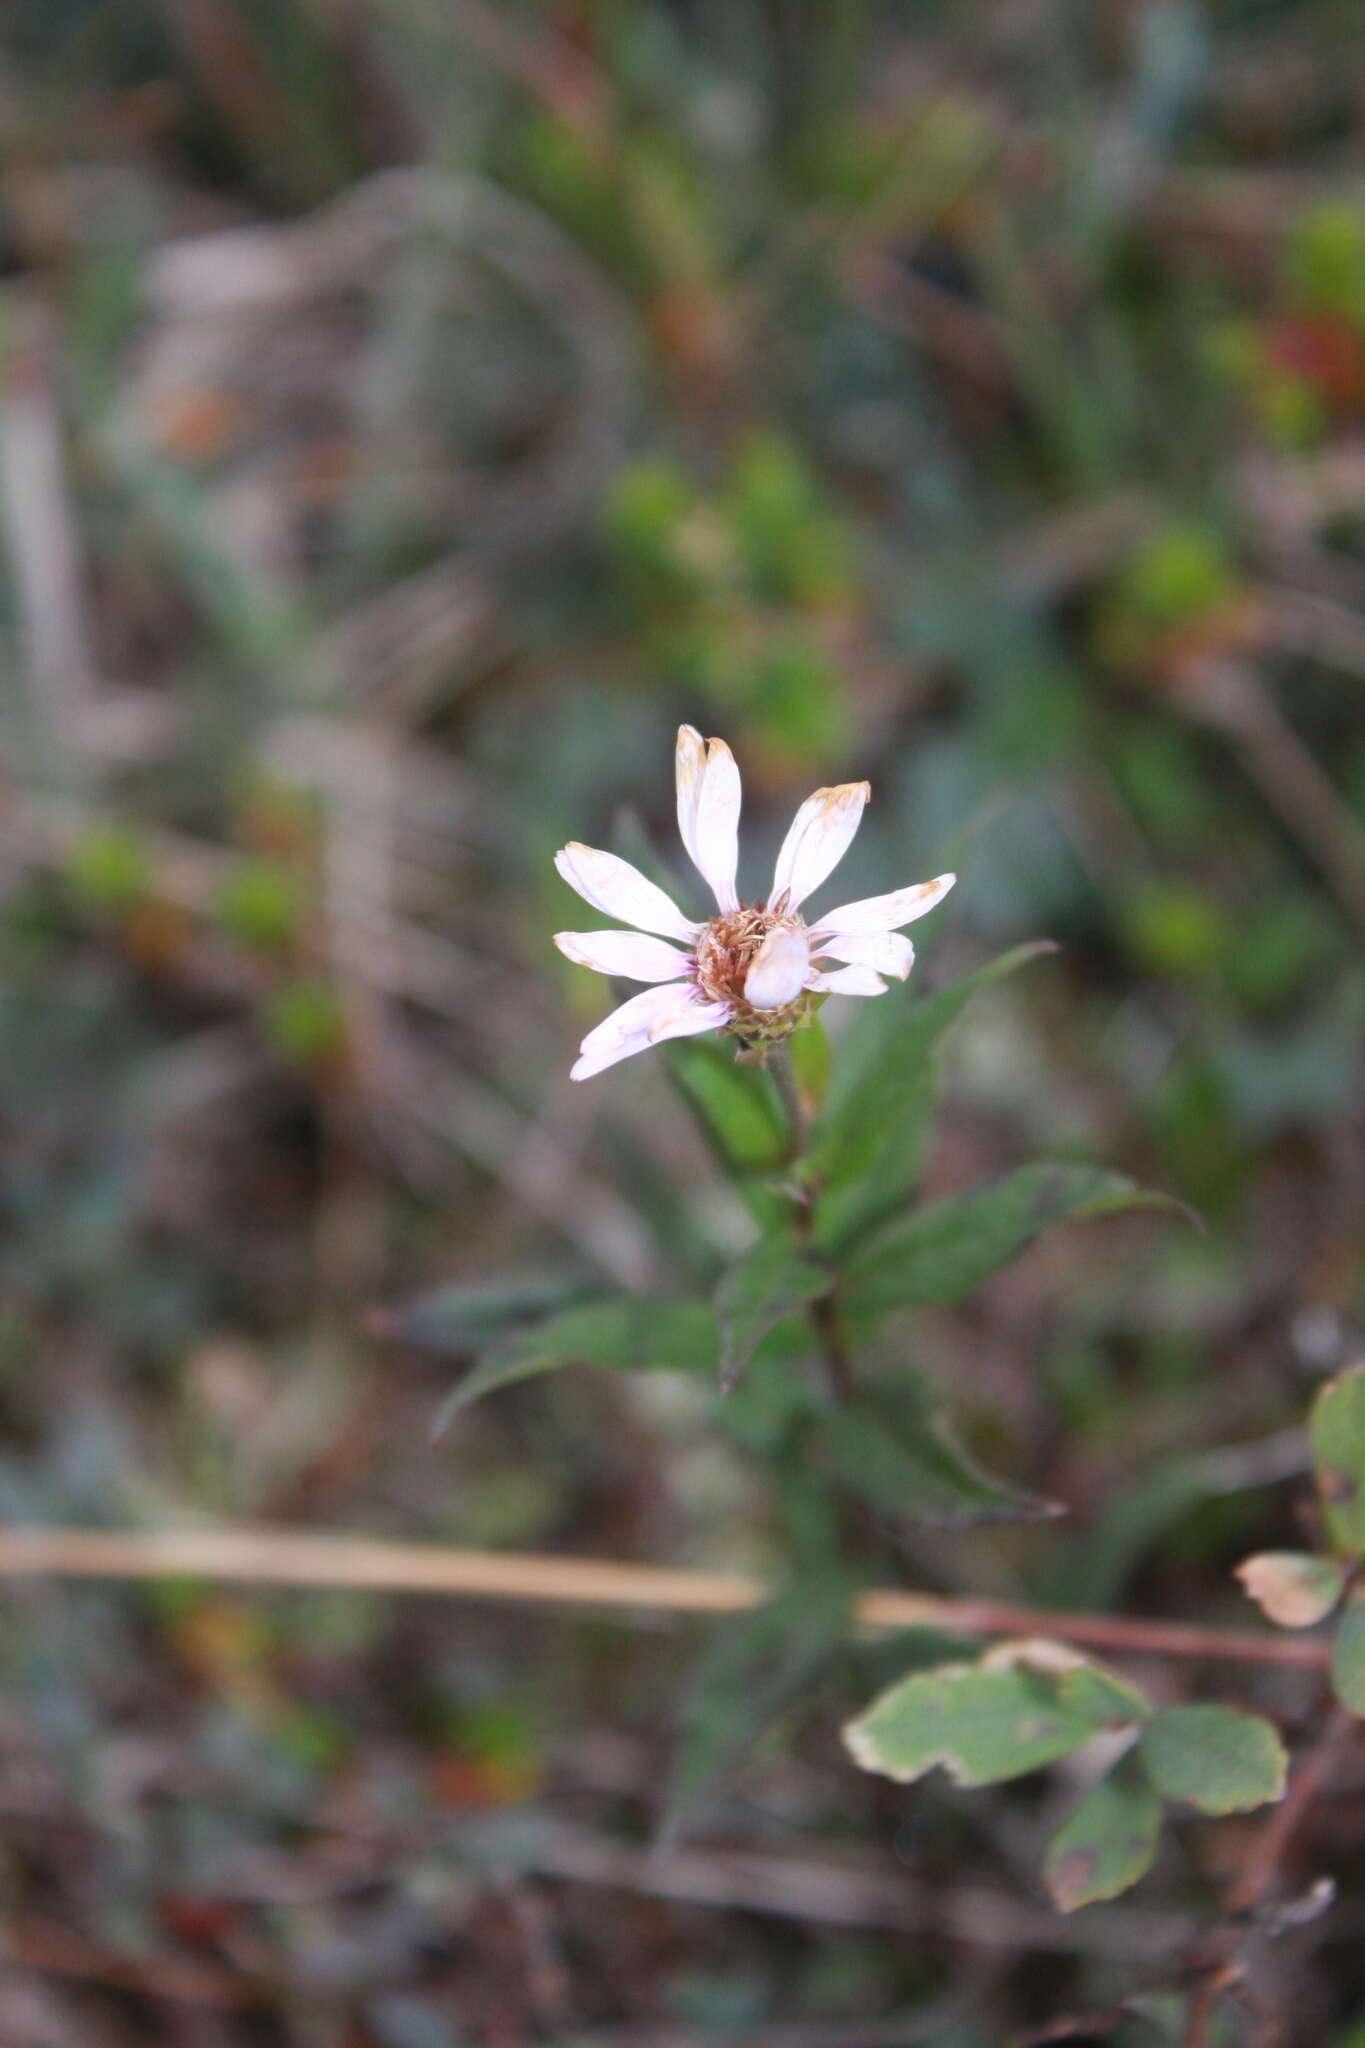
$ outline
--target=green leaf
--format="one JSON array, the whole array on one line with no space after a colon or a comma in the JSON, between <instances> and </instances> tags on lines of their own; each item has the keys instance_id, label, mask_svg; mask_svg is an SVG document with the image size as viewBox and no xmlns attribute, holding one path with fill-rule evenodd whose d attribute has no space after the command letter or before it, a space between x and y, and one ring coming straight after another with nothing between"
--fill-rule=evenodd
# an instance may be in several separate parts
<instances>
[{"instance_id":1,"label":"green leaf","mask_svg":"<svg viewBox=\"0 0 1365 2048\"><path fill-rule=\"evenodd\" d=\"M848 1750L862 1767L908 1783L940 1763L963 1788L994 1784L1026 1774L1071 1753L1105 1727L1138 1719L1147 1709L1142 1696L1105 1673L1094 1687L1077 1682L1073 1674L1098 1670L1055 1643L1000 1645L977 1664L955 1664L909 1677L883 1694L843 1731Z\"/></svg>"},{"instance_id":2,"label":"green leaf","mask_svg":"<svg viewBox=\"0 0 1365 2048\"><path fill-rule=\"evenodd\" d=\"M667 1050L670 1072L722 1164L737 1175L762 1175L778 1171L786 1162L791 1141L780 1100L770 1074L759 1068L742 1065L718 1044L698 1039L671 1042Z\"/></svg>"},{"instance_id":3,"label":"green leaf","mask_svg":"<svg viewBox=\"0 0 1365 2048\"><path fill-rule=\"evenodd\" d=\"M457 1412L490 1391L567 1365L580 1364L615 1370L665 1369L694 1372L713 1369L718 1351L715 1317L708 1304L663 1298L622 1296L569 1308L525 1330L515 1331L484 1355L447 1398L433 1425L433 1435L439 1435Z\"/></svg>"},{"instance_id":4,"label":"green leaf","mask_svg":"<svg viewBox=\"0 0 1365 2048\"><path fill-rule=\"evenodd\" d=\"M1365 1366L1356 1365L1329 1382L1318 1395L1310 1416L1310 1434L1323 1517L1334 1550L1350 1560L1365 1554Z\"/></svg>"},{"instance_id":5,"label":"green leaf","mask_svg":"<svg viewBox=\"0 0 1365 2048\"><path fill-rule=\"evenodd\" d=\"M1061 1912L1114 1898L1134 1885L1153 1864L1159 1842L1161 1803L1136 1754L1131 1750L1085 1795L1051 1843L1045 1860L1044 1877L1051 1897Z\"/></svg>"},{"instance_id":6,"label":"green leaf","mask_svg":"<svg viewBox=\"0 0 1365 2048\"><path fill-rule=\"evenodd\" d=\"M761 1240L723 1275L716 1292L715 1304L720 1333L720 1372L722 1389L728 1392L744 1369L758 1344L776 1325L828 1291L833 1279L828 1269L803 1256L790 1238L776 1237Z\"/></svg>"},{"instance_id":7,"label":"green leaf","mask_svg":"<svg viewBox=\"0 0 1365 2048\"><path fill-rule=\"evenodd\" d=\"M846 1272L850 1299L857 1310L878 1311L909 1305L943 1304L958 1301L1060 1221L1143 1207L1181 1209L1171 1198L1144 1189L1123 1175L1096 1168L1061 1164L1028 1166L984 1186L922 1206L907 1218L885 1226L861 1243Z\"/></svg>"},{"instance_id":8,"label":"green leaf","mask_svg":"<svg viewBox=\"0 0 1365 2048\"><path fill-rule=\"evenodd\" d=\"M1311 1553L1286 1551L1258 1553L1245 1559L1235 1570L1247 1594L1274 1624L1288 1628L1310 1627L1325 1618L1337 1604L1345 1585L1346 1569L1340 1562Z\"/></svg>"},{"instance_id":9,"label":"green leaf","mask_svg":"<svg viewBox=\"0 0 1365 2048\"><path fill-rule=\"evenodd\" d=\"M1339 1701L1354 1714L1365 1717L1365 1605L1357 1599L1349 1603L1338 1626L1333 1646L1331 1673L1333 1687Z\"/></svg>"},{"instance_id":10,"label":"green leaf","mask_svg":"<svg viewBox=\"0 0 1365 2048\"><path fill-rule=\"evenodd\" d=\"M831 1050L828 1037L818 1014L813 1012L807 1023L789 1039L788 1048L792 1071L798 1091L810 1111L818 1111L827 1097L831 1074Z\"/></svg>"},{"instance_id":11,"label":"green leaf","mask_svg":"<svg viewBox=\"0 0 1365 2048\"><path fill-rule=\"evenodd\" d=\"M1140 1739L1143 1760L1154 1786L1166 1799L1192 1804L1207 1813L1218 1815L1251 1810L1283 1796L1288 1758L1271 1724L1254 1715L1224 1706L1202 1704L1172 1708L1157 1714L1143 1728Z\"/></svg>"},{"instance_id":12,"label":"green leaf","mask_svg":"<svg viewBox=\"0 0 1365 2048\"><path fill-rule=\"evenodd\" d=\"M855 1400L823 1411L818 1424L817 1452L839 1484L878 1513L946 1526L1010 1519L1041 1519L1062 1511L1054 1504L1016 1488L986 1472L956 1441L949 1423L924 1381L916 1374L898 1382L894 1393L877 1389L861 1389Z\"/></svg>"},{"instance_id":13,"label":"green leaf","mask_svg":"<svg viewBox=\"0 0 1365 2048\"><path fill-rule=\"evenodd\" d=\"M548 1274L541 1272L502 1275L492 1280L439 1286L394 1307L376 1310L368 1320L373 1333L443 1352L464 1353L478 1348L509 1327L541 1316L591 1294L600 1283L577 1273Z\"/></svg>"},{"instance_id":14,"label":"green leaf","mask_svg":"<svg viewBox=\"0 0 1365 2048\"><path fill-rule=\"evenodd\" d=\"M816 1240L829 1248L845 1248L867 1229L902 1207L917 1183L932 1115L934 1076L931 1056L940 1038L978 991L1033 959L1056 950L1049 941L1017 947L947 989L909 1006L892 1001L864 1005L843 1045L826 1112L822 1114L808 1152L807 1170L820 1189L816 1204Z\"/></svg>"},{"instance_id":15,"label":"green leaf","mask_svg":"<svg viewBox=\"0 0 1365 2048\"><path fill-rule=\"evenodd\" d=\"M1073 1710L1086 1716L1098 1727L1112 1730L1146 1718L1150 1712L1149 1704L1139 1689L1103 1666L1086 1660L1070 1649L1064 1649L1062 1654L1069 1662L1060 1679L1062 1693Z\"/></svg>"},{"instance_id":16,"label":"green leaf","mask_svg":"<svg viewBox=\"0 0 1365 2048\"><path fill-rule=\"evenodd\" d=\"M828 1412L829 1401L805 1365L815 1353L815 1335L804 1322L793 1320L777 1327L761 1346L762 1359L781 1358L796 1369L746 1374L713 1408L714 1425L746 1453L772 1467L774 1477L798 1464L810 1466L799 1446L812 1421Z\"/></svg>"},{"instance_id":17,"label":"green leaf","mask_svg":"<svg viewBox=\"0 0 1365 2048\"><path fill-rule=\"evenodd\" d=\"M843 1644L847 1632L851 1593L843 1578L830 1574L804 1577L761 1606L727 1620L715 1630L684 1695L673 1782L661 1832L671 1838L701 1796L738 1763L785 1707L804 1696Z\"/></svg>"}]
</instances>

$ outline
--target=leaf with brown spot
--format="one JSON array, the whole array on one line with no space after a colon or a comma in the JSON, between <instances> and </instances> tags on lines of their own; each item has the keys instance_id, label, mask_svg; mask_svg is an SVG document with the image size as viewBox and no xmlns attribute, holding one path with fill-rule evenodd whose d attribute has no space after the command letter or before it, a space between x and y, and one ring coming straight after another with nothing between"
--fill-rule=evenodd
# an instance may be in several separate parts
<instances>
[{"instance_id":1,"label":"leaf with brown spot","mask_svg":"<svg viewBox=\"0 0 1365 2048\"><path fill-rule=\"evenodd\" d=\"M1054 1903L1063 1912L1118 1896L1145 1875L1155 1857L1159 1839L1161 1803L1142 1766L1137 1750L1132 1749L1086 1794L1050 1845L1044 1867L1045 1881Z\"/></svg>"}]
</instances>

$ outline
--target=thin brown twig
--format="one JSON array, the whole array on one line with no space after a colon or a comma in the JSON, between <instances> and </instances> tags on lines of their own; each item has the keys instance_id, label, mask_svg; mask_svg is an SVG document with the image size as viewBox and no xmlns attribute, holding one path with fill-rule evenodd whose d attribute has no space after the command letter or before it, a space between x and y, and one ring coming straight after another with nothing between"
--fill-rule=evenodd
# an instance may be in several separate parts
<instances>
[{"instance_id":1,"label":"thin brown twig","mask_svg":"<svg viewBox=\"0 0 1365 2048\"><path fill-rule=\"evenodd\" d=\"M648 1609L680 1614L713 1614L744 1611L767 1599L770 1589L756 1577L557 1555L480 1551L252 1525L138 1532L39 1527L0 1529L0 1578L149 1579L183 1577L290 1588L323 1587L572 1607ZM873 1631L925 1626L979 1636L1047 1636L1120 1654L1268 1665L1322 1672L1331 1660L1326 1639L1214 1628L1137 1617L1062 1612L992 1599L951 1598L885 1587L863 1592L853 1606L856 1622Z\"/></svg>"},{"instance_id":2,"label":"thin brown twig","mask_svg":"<svg viewBox=\"0 0 1365 2048\"><path fill-rule=\"evenodd\" d=\"M1191 1993L1186 2020L1184 2048L1206 2048L1208 2029L1216 2007L1220 1984L1219 1974L1209 1974L1200 1979Z\"/></svg>"},{"instance_id":3,"label":"thin brown twig","mask_svg":"<svg viewBox=\"0 0 1365 2048\"><path fill-rule=\"evenodd\" d=\"M28 1917L0 1926L0 1959L38 1972L99 1984L160 2001L230 2011L259 2004L267 1995L266 1988L243 1976L192 1958L163 1954L129 1956L88 1941L56 1923Z\"/></svg>"}]
</instances>

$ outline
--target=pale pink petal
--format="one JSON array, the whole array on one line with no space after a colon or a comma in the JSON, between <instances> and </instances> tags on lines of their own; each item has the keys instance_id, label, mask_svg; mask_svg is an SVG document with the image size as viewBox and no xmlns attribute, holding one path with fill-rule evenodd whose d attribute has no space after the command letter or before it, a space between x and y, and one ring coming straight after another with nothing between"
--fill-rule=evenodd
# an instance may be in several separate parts
<instances>
[{"instance_id":1,"label":"pale pink petal","mask_svg":"<svg viewBox=\"0 0 1365 2048\"><path fill-rule=\"evenodd\" d=\"M555 934L554 943L567 958L600 973L643 982L662 983L677 980L686 974L691 964L690 956L660 939L631 931L606 930L587 932L563 932Z\"/></svg>"},{"instance_id":2,"label":"pale pink petal","mask_svg":"<svg viewBox=\"0 0 1365 2048\"><path fill-rule=\"evenodd\" d=\"M774 874L771 907L795 909L824 881L845 853L858 828L863 809L871 794L866 781L817 790L799 809L780 850Z\"/></svg>"},{"instance_id":3,"label":"pale pink petal","mask_svg":"<svg viewBox=\"0 0 1365 2048\"><path fill-rule=\"evenodd\" d=\"M675 768L678 828L686 851L695 864L697 860L696 821L706 764L706 745L699 732L692 726L685 724L678 729L675 753Z\"/></svg>"},{"instance_id":4,"label":"pale pink petal","mask_svg":"<svg viewBox=\"0 0 1365 2048\"><path fill-rule=\"evenodd\" d=\"M875 970L865 965L847 965L831 971L813 971L807 981L807 986L820 992L854 996L876 996L885 992L886 984Z\"/></svg>"},{"instance_id":5,"label":"pale pink petal","mask_svg":"<svg viewBox=\"0 0 1365 2048\"><path fill-rule=\"evenodd\" d=\"M687 920L670 898L629 863L612 854L573 841L555 855L555 865L562 878L596 909L640 929L691 942L699 928Z\"/></svg>"},{"instance_id":6,"label":"pale pink petal","mask_svg":"<svg viewBox=\"0 0 1365 2048\"><path fill-rule=\"evenodd\" d=\"M712 890L721 912L732 912L740 906L736 886L741 788L739 770L726 743L718 738L705 742L693 727L685 725L679 729L676 752L678 827L688 854Z\"/></svg>"},{"instance_id":7,"label":"pale pink petal","mask_svg":"<svg viewBox=\"0 0 1365 2048\"><path fill-rule=\"evenodd\" d=\"M874 932L816 940L813 945L819 954L849 964L871 967L879 972L904 980L910 972L915 958L914 947L909 939L896 932Z\"/></svg>"},{"instance_id":8,"label":"pale pink petal","mask_svg":"<svg viewBox=\"0 0 1365 2048\"><path fill-rule=\"evenodd\" d=\"M810 969L810 953L804 929L777 927L767 934L748 968L744 986L745 999L754 1009L777 1010L796 1000L806 985Z\"/></svg>"},{"instance_id":9,"label":"pale pink petal","mask_svg":"<svg viewBox=\"0 0 1365 2048\"><path fill-rule=\"evenodd\" d=\"M719 739L711 739L697 814L695 863L714 893L720 911L730 912L740 908L737 891L738 831L741 806L741 782L738 768L728 747Z\"/></svg>"},{"instance_id":10,"label":"pale pink petal","mask_svg":"<svg viewBox=\"0 0 1365 2048\"><path fill-rule=\"evenodd\" d=\"M813 940L896 930L932 911L954 885L956 877L951 872L930 881L872 898L841 906L825 914L812 929Z\"/></svg>"},{"instance_id":11,"label":"pale pink petal","mask_svg":"<svg viewBox=\"0 0 1365 2048\"><path fill-rule=\"evenodd\" d=\"M620 1061L666 1039L700 1033L724 1025L730 1013L728 1004L703 1002L689 984L647 989L623 1003L585 1037L570 1077L577 1082L588 1079Z\"/></svg>"}]
</instances>

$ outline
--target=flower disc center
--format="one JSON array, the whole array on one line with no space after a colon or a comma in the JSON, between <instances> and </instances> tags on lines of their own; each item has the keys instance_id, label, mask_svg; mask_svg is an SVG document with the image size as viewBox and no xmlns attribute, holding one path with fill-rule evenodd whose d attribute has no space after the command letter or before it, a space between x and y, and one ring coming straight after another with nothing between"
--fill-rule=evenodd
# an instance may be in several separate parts
<instances>
[{"instance_id":1,"label":"flower disc center","mask_svg":"<svg viewBox=\"0 0 1365 2048\"><path fill-rule=\"evenodd\" d=\"M745 1005L745 983L751 963L769 934L779 929L804 932L804 921L792 914L780 915L760 906L751 906L714 918L704 925L697 941L694 956L697 985L710 1001L723 1001L741 1007Z\"/></svg>"}]
</instances>

